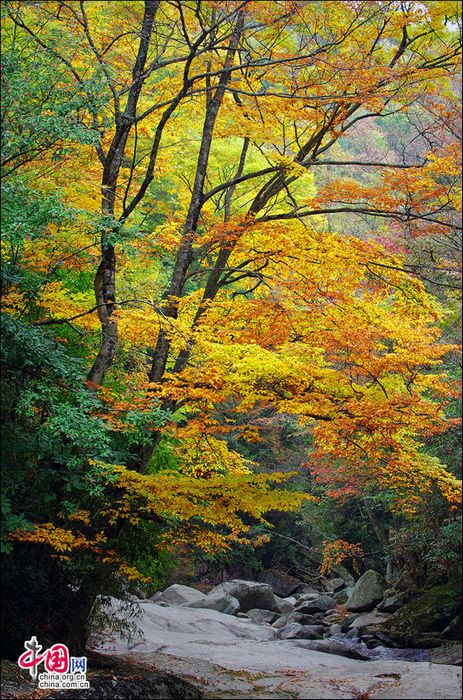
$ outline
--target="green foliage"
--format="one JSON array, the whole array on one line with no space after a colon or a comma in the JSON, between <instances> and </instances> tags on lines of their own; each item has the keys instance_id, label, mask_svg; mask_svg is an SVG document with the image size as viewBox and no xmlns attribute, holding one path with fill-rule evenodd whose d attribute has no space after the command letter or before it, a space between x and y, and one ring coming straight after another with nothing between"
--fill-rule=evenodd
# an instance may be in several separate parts
<instances>
[{"instance_id":1,"label":"green foliage","mask_svg":"<svg viewBox=\"0 0 463 700\"><path fill-rule=\"evenodd\" d=\"M3 313L1 354L3 439L2 444L2 548L6 555L4 563L4 597L10 603L3 622L9 638L5 640L6 654L15 654L26 635L45 629L48 623L56 634L61 629L65 639L80 635L80 644L85 637L84 628L95 598L102 593L124 595L114 564L97 561L91 552L84 550L75 551L70 561L52 559L46 547L11 541L8 536L19 529L31 529L31 523L48 521L61 525L64 518L86 508L95 514L103 507L109 507L107 482L112 475L98 463L129 459L127 444L124 452L116 434L99 415L103 407L97 396L85 387L83 374L86 366L42 328L32 326ZM158 584L163 581L171 566L170 557L157 549L158 529L150 522L127 527L119 535L116 528L110 544L128 563L138 567ZM21 608L16 599L21 577L28 577L29 602ZM146 429L146 423L129 414L129 432L132 437ZM148 418L160 425L165 415L155 407ZM73 609L72 620L63 618L61 610Z\"/></svg>"},{"instance_id":2,"label":"green foliage","mask_svg":"<svg viewBox=\"0 0 463 700\"><path fill-rule=\"evenodd\" d=\"M99 134L85 123L85 115L101 98L98 82L85 80L77 89L69 79L57 60L50 54L38 55L34 45L26 36L20 40L12 38L10 46L5 45L2 55L2 164L5 174L10 174L33 159L42 158L50 152L52 160L58 160L70 154L78 144L94 144ZM26 111L21 107L25 99L29 107Z\"/></svg>"}]
</instances>

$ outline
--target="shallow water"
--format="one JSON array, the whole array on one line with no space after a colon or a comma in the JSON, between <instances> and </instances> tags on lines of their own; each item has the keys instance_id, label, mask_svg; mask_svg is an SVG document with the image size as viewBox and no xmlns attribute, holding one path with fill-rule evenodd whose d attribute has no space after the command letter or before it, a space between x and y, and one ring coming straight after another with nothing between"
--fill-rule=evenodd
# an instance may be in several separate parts
<instances>
[{"instance_id":1,"label":"shallow water","mask_svg":"<svg viewBox=\"0 0 463 700\"><path fill-rule=\"evenodd\" d=\"M374 648L369 649L363 641L359 640L351 639L342 634L337 634L330 637L348 647L361 652L367 656L372 660L386 659L391 660L401 660L411 662L425 662L430 660L430 650L419 648L394 648L382 646L378 646Z\"/></svg>"}]
</instances>

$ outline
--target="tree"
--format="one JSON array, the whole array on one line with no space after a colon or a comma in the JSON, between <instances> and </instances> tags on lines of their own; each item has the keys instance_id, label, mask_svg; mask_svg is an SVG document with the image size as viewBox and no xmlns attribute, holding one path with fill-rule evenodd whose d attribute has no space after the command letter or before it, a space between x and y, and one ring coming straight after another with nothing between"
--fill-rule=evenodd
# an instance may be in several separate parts
<instances>
[{"instance_id":1,"label":"tree","mask_svg":"<svg viewBox=\"0 0 463 700\"><path fill-rule=\"evenodd\" d=\"M455 147L432 145L424 159L410 143L401 160L387 153L384 160L348 156L349 138L361 124L382 124L413 112L418 99L438 85L450 95L461 52L455 30L457 3L169 2L91 3L71 2L5 3L8 42L30 46L61 70L58 85L75 90L83 101L74 112L90 143L78 143L57 172L47 170L57 151L52 139L38 160L34 133L28 159L12 147L9 178L20 172L24 178L46 172L46 187L75 209L73 222L48 223L48 235L21 241L20 269L38 278L32 300L28 282L12 280L6 302L12 313L35 326L55 329L57 338L74 346L77 332L86 358L93 352L87 384L114 442L124 443L120 461L116 451L96 461L106 503L115 498L116 507L98 506L103 522L85 539L91 548L108 527L151 519L192 535L196 521L204 522L202 543L224 544L250 527L238 514L260 517L267 507L296 508L302 497L266 492L268 479L253 475L246 460L226 445L227 434L259 440L258 431L243 417L259 404L298 416L301 423L312 427L316 446L310 457L312 471L337 494L385 491L390 508L413 514L436 488L450 512L456 508L460 484L437 459L425 453L423 438L449 427L445 412L453 391L439 365L455 346L439 342L440 305L429 295L401 251L386 250L374 237L390 238L397 224L421 235L457 238ZM363 217L359 236L332 231L331 220L337 215ZM53 523L42 521L21 540L52 543ZM69 521L61 534L71 550L81 545L77 529ZM163 475L158 470L166 444L177 475ZM324 188L318 186L318 173L329 173ZM435 115L441 114L440 94L436 94ZM89 299L93 269L95 301ZM101 256L95 261L96 236Z\"/></svg>"}]
</instances>

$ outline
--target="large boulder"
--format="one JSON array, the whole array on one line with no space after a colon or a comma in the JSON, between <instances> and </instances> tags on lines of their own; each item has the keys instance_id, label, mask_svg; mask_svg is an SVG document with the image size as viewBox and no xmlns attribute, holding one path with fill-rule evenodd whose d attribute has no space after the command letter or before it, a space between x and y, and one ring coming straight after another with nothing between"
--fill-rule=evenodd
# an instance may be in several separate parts
<instances>
[{"instance_id":1,"label":"large boulder","mask_svg":"<svg viewBox=\"0 0 463 700\"><path fill-rule=\"evenodd\" d=\"M415 646L426 644L430 647L433 639L438 640L449 625L461 611L461 589L456 583L447 583L427 589L403 606L386 621L381 627L391 638L405 645L409 644Z\"/></svg>"},{"instance_id":2,"label":"large boulder","mask_svg":"<svg viewBox=\"0 0 463 700\"><path fill-rule=\"evenodd\" d=\"M275 594L284 598L290 595L300 587L302 582L298 579L277 568L272 568L263 572L258 575L258 581L270 585Z\"/></svg>"},{"instance_id":3,"label":"large boulder","mask_svg":"<svg viewBox=\"0 0 463 700\"><path fill-rule=\"evenodd\" d=\"M239 602L241 612L247 612L254 608L269 610L275 612L279 612L279 606L274 594L270 585L262 583L235 579L217 585L211 592L227 593L236 598Z\"/></svg>"},{"instance_id":4,"label":"large boulder","mask_svg":"<svg viewBox=\"0 0 463 700\"><path fill-rule=\"evenodd\" d=\"M383 598L385 582L382 576L377 572L370 569L365 572L357 581L346 603L346 610L354 612L363 612L373 609Z\"/></svg>"},{"instance_id":5,"label":"large boulder","mask_svg":"<svg viewBox=\"0 0 463 700\"><path fill-rule=\"evenodd\" d=\"M179 605L191 603L198 601L198 600L206 598L205 594L191 587L179 584L174 584L163 591L155 593L149 600L158 603L167 603L171 605Z\"/></svg>"},{"instance_id":6,"label":"large boulder","mask_svg":"<svg viewBox=\"0 0 463 700\"><path fill-rule=\"evenodd\" d=\"M217 591L213 592L201 598L190 603L184 603L183 606L187 607L208 609L231 615L237 614L240 609L240 605L237 599L228 593Z\"/></svg>"}]
</instances>

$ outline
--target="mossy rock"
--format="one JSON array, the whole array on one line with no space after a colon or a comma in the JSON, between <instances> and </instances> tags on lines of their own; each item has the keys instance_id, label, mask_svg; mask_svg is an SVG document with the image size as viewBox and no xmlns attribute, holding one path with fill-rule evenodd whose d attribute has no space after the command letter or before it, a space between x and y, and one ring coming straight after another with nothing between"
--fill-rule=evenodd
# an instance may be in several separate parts
<instances>
[{"instance_id":1,"label":"mossy rock","mask_svg":"<svg viewBox=\"0 0 463 700\"><path fill-rule=\"evenodd\" d=\"M460 611L461 607L461 598L460 589L455 583L447 583L427 589L407 603L388 620L381 625L381 629L388 633L392 639L397 640L405 644L417 644L420 638L430 633L441 633Z\"/></svg>"}]
</instances>

